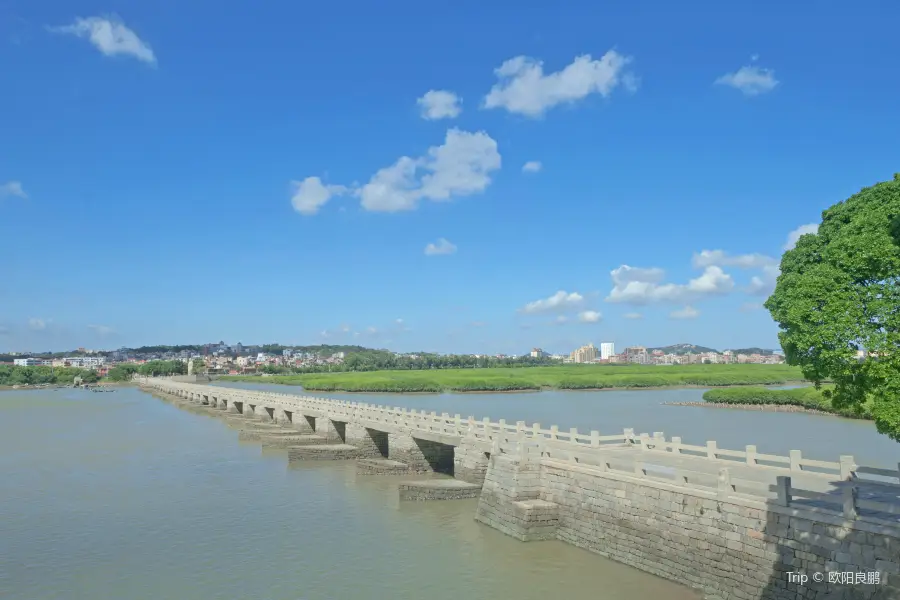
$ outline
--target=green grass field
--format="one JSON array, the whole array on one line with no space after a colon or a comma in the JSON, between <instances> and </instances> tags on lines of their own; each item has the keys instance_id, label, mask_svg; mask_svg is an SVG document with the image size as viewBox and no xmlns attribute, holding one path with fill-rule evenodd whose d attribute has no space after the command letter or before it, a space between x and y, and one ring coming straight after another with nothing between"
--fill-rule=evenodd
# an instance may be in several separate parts
<instances>
[{"instance_id":1,"label":"green grass field","mask_svg":"<svg viewBox=\"0 0 900 600\"><path fill-rule=\"evenodd\" d=\"M834 408L829 398L821 393L829 387L824 385L822 391L811 387L783 390L774 390L758 387L731 388L710 390L704 393L703 398L706 402L740 405L789 405L812 409L852 418L871 419L870 406L864 405L858 409Z\"/></svg>"},{"instance_id":2,"label":"green grass field","mask_svg":"<svg viewBox=\"0 0 900 600\"><path fill-rule=\"evenodd\" d=\"M407 371L379 371L273 376L262 379L257 376L231 376L224 379L295 385L300 385L311 391L387 392L399 393L430 392L522 391L548 389L564 389L641 388L683 386L722 386L779 384L802 381L802 375L797 368L784 365L696 365L674 366L608 365L568 365L562 366L518 368L455 369Z\"/></svg>"}]
</instances>

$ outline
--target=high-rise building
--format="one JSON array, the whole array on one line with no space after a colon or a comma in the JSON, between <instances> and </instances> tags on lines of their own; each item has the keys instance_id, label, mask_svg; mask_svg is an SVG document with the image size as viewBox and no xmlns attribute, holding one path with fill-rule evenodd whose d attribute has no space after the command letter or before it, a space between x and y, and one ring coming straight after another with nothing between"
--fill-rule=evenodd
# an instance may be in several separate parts
<instances>
[{"instance_id":1,"label":"high-rise building","mask_svg":"<svg viewBox=\"0 0 900 600\"><path fill-rule=\"evenodd\" d=\"M611 356L615 355L615 346L613 342L604 342L600 344L600 358L604 360L609 360Z\"/></svg>"},{"instance_id":2,"label":"high-rise building","mask_svg":"<svg viewBox=\"0 0 900 600\"><path fill-rule=\"evenodd\" d=\"M570 357L573 363L585 363L594 361L597 357L597 349L592 343L579 348L571 353Z\"/></svg>"}]
</instances>

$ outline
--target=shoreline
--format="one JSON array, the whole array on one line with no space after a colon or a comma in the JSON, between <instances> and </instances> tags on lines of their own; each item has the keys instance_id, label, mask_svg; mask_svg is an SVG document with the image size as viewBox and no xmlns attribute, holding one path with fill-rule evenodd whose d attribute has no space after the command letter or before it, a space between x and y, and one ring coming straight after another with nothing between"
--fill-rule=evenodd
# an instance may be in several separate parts
<instances>
[{"instance_id":1,"label":"shoreline","mask_svg":"<svg viewBox=\"0 0 900 600\"><path fill-rule=\"evenodd\" d=\"M795 405L785 404L749 404L714 402L665 402L661 405L668 406L699 407L704 408L724 408L768 412L804 413L857 420L872 420L862 416L855 417L832 412Z\"/></svg>"}]
</instances>

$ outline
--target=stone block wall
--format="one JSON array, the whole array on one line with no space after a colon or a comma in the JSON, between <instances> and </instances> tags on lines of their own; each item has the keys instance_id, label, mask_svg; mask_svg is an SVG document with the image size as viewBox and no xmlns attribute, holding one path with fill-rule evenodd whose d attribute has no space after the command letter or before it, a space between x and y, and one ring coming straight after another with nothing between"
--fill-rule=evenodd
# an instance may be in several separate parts
<instances>
[{"instance_id":1,"label":"stone block wall","mask_svg":"<svg viewBox=\"0 0 900 600\"><path fill-rule=\"evenodd\" d=\"M405 463L414 471L425 472L439 472L452 474L454 466L453 461L454 451L453 446L425 440L414 438L408 433L392 433L388 433L388 458L394 460Z\"/></svg>"},{"instance_id":2,"label":"stone block wall","mask_svg":"<svg viewBox=\"0 0 900 600\"><path fill-rule=\"evenodd\" d=\"M483 449L477 446L474 438L462 439L462 443L454 448L454 458L453 473L456 478L470 483L483 484L487 471L489 459L489 454L483 451Z\"/></svg>"},{"instance_id":3,"label":"stone block wall","mask_svg":"<svg viewBox=\"0 0 900 600\"><path fill-rule=\"evenodd\" d=\"M315 433L324 436L329 443L342 443L345 438L345 432L346 424L341 422L333 421L325 417L317 417L315 420Z\"/></svg>"},{"instance_id":4,"label":"stone block wall","mask_svg":"<svg viewBox=\"0 0 900 600\"><path fill-rule=\"evenodd\" d=\"M290 424L291 428L294 429L303 434L311 434L315 433L314 424L315 420L309 418L302 414L295 411L291 412L285 411L285 414L289 416Z\"/></svg>"},{"instance_id":5,"label":"stone block wall","mask_svg":"<svg viewBox=\"0 0 900 600\"><path fill-rule=\"evenodd\" d=\"M345 431L346 443L357 447L359 458L386 458L388 454L388 434L384 432L376 431L354 423L347 423Z\"/></svg>"},{"instance_id":6,"label":"stone block wall","mask_svg":"<svg viewBox=\"0 0 900 600\"><path fill-rule=\"evenodd\" d=\"M556 538L646 571L703 590L707 597L744 600L900 599L900 562L900 527L881 526L799 507L785 507L761 500L718 495L714 492L680 487L545 460L538 463L521 461L514 455L492 456L475 518L521 540ZM810 580L802 584L788 577L792 571L812 576L816 572L880 573L880 585L851 585Z\"/></svg>"},{"instance_id":7,"label":"stone block wall","mask_svg":"<svg viewBox=\"0 0 900 600\"><path fill-rule=\"evenodd\" d=\"M557 507L551 502L541 500L542 484L542 475L539 463L520 460L516 455L503 454L491 456L476 512L475 519L522 541L555 538L558 518Z\"/></svg>"}]
</instances>

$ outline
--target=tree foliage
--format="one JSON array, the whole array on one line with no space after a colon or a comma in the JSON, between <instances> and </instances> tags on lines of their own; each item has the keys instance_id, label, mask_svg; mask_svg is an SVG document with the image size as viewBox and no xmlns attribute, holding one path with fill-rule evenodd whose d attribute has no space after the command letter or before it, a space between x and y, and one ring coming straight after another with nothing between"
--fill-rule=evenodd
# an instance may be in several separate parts
<instances>
[{"instance_id":1,"label":"tree foliage","mask_svg":"<svg viewBox=\"0 0 900 600\"><path fill-rule=\"evenodd\" d=\"M87 369L54 367L44 366L18 366L0 365L0 385L35 385L46 384L71 385L76 377L81 377L83 383L95 383L98 379L97 372Z\"/></svg>"},{"instance_id":2,"label":"tree foliage","mask_svg":"<svg viewBox=\"0 0 900 600\"><path fill-rule=\"evenodd\" d=\"M788 363L800 366L805 376L819 387L824 380L834 381L834 389L824 391L836 409L858 407L869 401L878 431L900 442L900 173L894 179L865 189L824 211L818 233L801 236L795 248L784 253L776 289L765 305L781 328L779 336ZM868 351L865 358L858 358L858 350Z\"/></svg>"}]
</instances>

